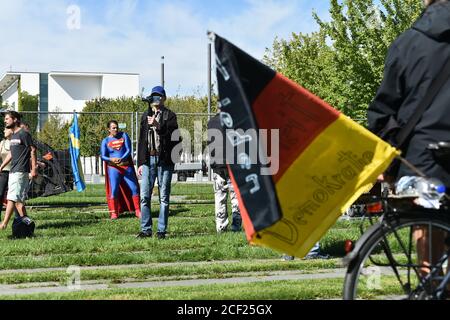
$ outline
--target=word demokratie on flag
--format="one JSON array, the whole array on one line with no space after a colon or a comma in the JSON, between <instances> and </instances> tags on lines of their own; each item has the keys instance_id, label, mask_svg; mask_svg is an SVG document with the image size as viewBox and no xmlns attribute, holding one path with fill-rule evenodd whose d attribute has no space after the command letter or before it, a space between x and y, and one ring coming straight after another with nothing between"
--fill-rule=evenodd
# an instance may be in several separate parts
<instances>
[{"instance_id":1,"label":"word demokratie on flag","mask_svg":"<svg viewBox=\"0 0 450 320\"><path fill-rule=\"evenodd\" d=\"M78 192L81 192L85 190L84 176L83 175L82 168L80 160L80 132L78 124L77 114L75 112L73 118L73 122L69 130L69 149L71 157L71 165L75 184Z\"/></svg>"},{"instance_id":2,"label":"word demokratie on flag","mask_svg":"<svg viewBox=\"0 0 450 320\"><path fill-rule=\"evenodd\" d=\"M251 129L279 130L279 170L272 175L261 175L262 165L260 159L251 159L249 167L234 162L227 165L238 197L247 238L252 243L266 246L297 257L304 257L313 246L360 195L370 190L378 175L385 171L394 158L400 154L397 150L302 87L253 58L223 38L215 35L216 65L222 125L237 149L251 140L242 135L236 140L236 132L244 132ZM258 141L260 145L270 146L267 141ZM228 132L235 132L231 137Z\"/></svg>"}]
</instances>

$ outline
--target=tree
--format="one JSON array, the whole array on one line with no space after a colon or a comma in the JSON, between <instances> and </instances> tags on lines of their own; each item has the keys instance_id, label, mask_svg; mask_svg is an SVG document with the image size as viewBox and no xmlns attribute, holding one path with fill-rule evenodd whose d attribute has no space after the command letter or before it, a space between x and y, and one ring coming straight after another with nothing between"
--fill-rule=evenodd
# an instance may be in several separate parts
<instances>
[{"instance_id":1,"label":"tree","mask_svg":"<svg viewBox=\"0 0 450 320\"><path fill-rule=\"evenodd\" d=\"M115 99L110 99L102 98L88 101L83 109L83 112L97 112L100 114L81 114L79 117L79 123L81 138L81 155L86 157L97 156L100 154L100 146L101 142L107 135L107 128L106 128L108 121L113 120L126 124L127 129L123 130L129 134L132 127L131 117L130 114L126 114L126 112L141 112L145 109L145 105L140 98L130 98L122 97ZM104 112L117 112L117 114L113 114L103 113Z\"/></svg>"},{"instance_id":2,"label":"tree","mask_svg":"<svg viewBox=\"0 0 450 320\"><path fill-rule=\"evenodd\" d=\"M312 13L319 26L319 31L311 34L292 34L292 40L281 40L275 39L272 50L268 50L264 60L276 69L317 95L344 113L353 118L361 119L365 118L367 107L374 96L383 76L384 62L387 51L391 43L401 32L410 27L421 13L423 8L421 0L380 0L377 6L373 0L330 0L330 21L323 21L316 13Z\"/></svg>"},{"instance_id":3,"label":"tree","mask_svg":"<svg viewBox=\"0 0 450 320\"><path fill-rule=\"evenodd\" d=\"M113 119L119 122L127 124L127 128L131 128L131 119L129 115L121 115L121 113L132 112L138 112L140 116L148 107L147 103L141 101L141 97L129 98L121 97L123 98L109 99L104 98L88 101L82 112L99 112L95 115L85 114L81 114L79 120L80 126L80 130L86 132L86 135L89 135L91 140L96 140L91 137L96 135L98 139L106 134L106 125L108 121ZM193 130L193 126L194 120L204 119L201 116L194 117L185 115L187 113L207 113L207 97L193 95L189 96L178 96L168 97L166 106L179 115L178 120L179 126L191 131ZM217 97L213 95L212 108L212 113L217 112ZM117 112L117 114L102 114L102 112ZM85 151L89 154L91 148L87 147ZM206 127L207 118L205 115L204 121ZM98 137L98 131L102 133Z\"/></svg>"},{"instance_id":4,"label":"tree","mask_svg":"<svg viewBox=\"0 0 450 320\"><path fill-rule=\"evenodd\" d=\"M36 114L38 110L39 100L39 95L31 95L26 91L19 91L19 107L21 108L19 112L34 112L32 113L24 113L22 114L24 122L28 123L32 135L34 135L36 131L38 123L38 118Z\"/></svg>"},{"instance_id":5,"label":"tree","mask_svg":"<svg viewBox=\"0 0 450 320\"><path fill-rule=\"evenodd\" d=\"M22 100L22 93L21 84L21 80L20 76L17 83L18 97L18 103L17 110L18 112L22 112L23 111Z\"/></svg>"},{"instance_id":6,"label":"tree","mask_svg":"<svg viewBox=\"0 0 450 320\"><path fill-rule=\"evenodd\" d=\"M69 131L70 123L66 120L64 120L62 116L58 114L54 115L50 115L48 120L37 136L38 140L42 141L50 145L53 149L58 150L64 150L69 148Z\"/></svg>"},{"instance_id":7,"label":"tree","mask_svg":"<svg viewBox=\"0 0 450 320\"><path fill-rule=\"evenodd\" d=\"M189 137L183 137L183 151L188 157L192 156L196 157L206 148L207 142L204 135L207 129L208 118L207 114L208 104L208 98L199 94L195 95L187 96L180 96L168 97L167 106L177 114L178 127L189 132ZM217 96L213 95L212 100L211 114L217 113ZM195 150L195 143L201 141L202 150ZM193 113L198 115L194 116L193 117ZM196 161L199 159L192 159Z\"/></svg>"},{"instance_id":8,"label":"tree","mask_svg":"<svg viewBox=\"0 0 450 320\"><path fill-rule=\"evenodd\" d=\"M124 131L131 135L132 125L130 114L126 114L126 112L133 113L137 112L139 116L138 123L142 114L148 107L147 103L143 102L140 97L129 98L124 97L115 99L108 99L104 98L88 101L82 112L95 112L99 114L81 114L79 117L79 124L81 136L81 155L87 157L96 157L98 163L98 158L100 154L100 148L101 142L108 134L106 126L109 120L116 120L120 123L125 123L127 127ZM207 97L197 96L177 96L168 97L166 106L179 115L177 116L179 127L188 131L193 138L195 121L201 120L202 133L206 131L208 117L199 115L195 116L185 114L187 113L207 113ZM191 143L191 151L194 144L194 139L187 139L183 141L183 150L189 150L187 143ZM217 97L213 97L212 106L212 112L216 112L217 108ZM117 114L103 113L105 112L117 112ZM202 141L204 147L207 141Z\"/></svg>"},{"instance_id":9,"label":"tree","mask_svg":"<svg viewBox=\"0 0 450 320\"><path fill-rule=\"evenodd\" d=\"M312 92L318 95L323 99L328 101L332 100L335 88L339 86L339 83L332 82L337 71L333 62L333 49L326 44L326 36L324 32L316 32L311 34L293 33L292 37L289 41L276 39L273 46L272 52L268 51L264 59L266 63L289 78L295 81Z\"/></svg>"}]
</instances>

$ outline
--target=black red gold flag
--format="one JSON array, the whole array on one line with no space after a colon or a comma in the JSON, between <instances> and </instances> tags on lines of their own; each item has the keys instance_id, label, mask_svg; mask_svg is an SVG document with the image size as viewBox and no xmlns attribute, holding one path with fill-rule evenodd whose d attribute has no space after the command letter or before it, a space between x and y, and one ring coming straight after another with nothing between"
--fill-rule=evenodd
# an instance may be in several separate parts
<instances>
[{"instance_id":1,"label":"black red gold flag","mask_svg":"<svg viewBox=\"0 0 450 320\"><path fill-rule=\"evenodd\" d=\"M219 36L215 34L216 69L221 110L221 123L232 146L235 160L228 163L234 187L237 192L247 238L252 243L263 245L299 257L305 256L313 246L359 196L370 189L379 174L386 169L399 152L388 144L301 86L278 73ZM256 135L251 132L265 130L280 137L276 147L268 135ZM256 154L251 151L255 144L260 151ZM279 150L278 154L273 154L275 150Z\"/></svg>"}]
</instances>

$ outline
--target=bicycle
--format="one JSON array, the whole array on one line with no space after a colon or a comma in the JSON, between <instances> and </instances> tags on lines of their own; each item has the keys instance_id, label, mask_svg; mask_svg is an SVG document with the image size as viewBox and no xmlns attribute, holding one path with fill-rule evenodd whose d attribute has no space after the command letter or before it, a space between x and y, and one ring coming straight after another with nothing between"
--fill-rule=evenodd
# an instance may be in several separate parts
<instances>
[{"instance_id":1,"label":"bicycle","mask_svg":"<svg viewBox=\"0 0 450 320\"><path fill-rule=\"evenodd\" d=\"M415 205L412 197L391 196L385 186L377 195L368 194L360 200L367 205L360 227L362 235L353 248L344 259L347 270L344 283L343 298L347 300L360 299L409 299L413 300L446 299L450 298L449 294L450 282L449 262L450 252L450 202L447 197L439 210L427 209ZM426 235L433 241L428 241L427 247L422 246L424 242L417 241L417 235L421 233ZM450 148L447 143L439 148L440 152L445 149L449 152ZM417 251L417 243L423 247ZM425 253L428 257L419 257Z\"/></svg>"}]
</instances>

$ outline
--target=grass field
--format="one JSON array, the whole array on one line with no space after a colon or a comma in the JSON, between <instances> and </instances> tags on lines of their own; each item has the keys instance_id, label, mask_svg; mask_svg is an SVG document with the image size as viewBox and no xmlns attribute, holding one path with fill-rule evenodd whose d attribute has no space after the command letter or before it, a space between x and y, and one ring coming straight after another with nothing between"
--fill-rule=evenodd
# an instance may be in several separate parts
<instances>
[{"instance_id":1,"label":"grass field","mask_svg":"<svg viewBox=\"0 0 450 320\"><path fill-rule=\"evenodd\" d=\"M344 254L344 240L349 239L355 240L359 237L358 222L341 220L321 240L322 250L333 257L328 260L296 260L288 262L280 260L281 254L270 249L248 245L243 232L216 235L213 204L175 204L171 206L168 237L164 240L151 239L136 239L135 235L139 232L139 220L132 214L125 215L115 221L109 221L105 200L103 186L91 186L87 194L82 196L72 193L45 199L47 205L56 205L60 207L32 207L29 214L36 222L35 238L20 240L10 240L11 228L0 233L0 294L2 286L16 285L19 289L37 286L47 287L64 286L72 275L66 271L69 266L81 266L81 283L86 284L105 284L107 289L58 293L41 293L30 295L0 295L0 299L24 298L41 299L247 299L314 299L319 298L340 299L342 290L342 276L328 279L293 281L263 280L253 283L239 283L239 278L262 277L293 272L305 275L333 270L341 267L341 258ZM190 185L176 184L173 191L173 195L188 196L190 201L208 199L208 190L212 194L211 185ZM154 288L122 288L120 284L148 282L152 281L175 282L171 285ZM209 279L237 279L236 283L216 283L207 286L201 283ZM159 206L156 202L151 208L155 229ZM199 284L177 286L177 281L198 280ZM89 207L70 207L74 204L90 203Z\"/></svg>"},{"instance_id":2,"label":"grass field","mask_svg":"<svg viewBox=\"0 0 450 320\"><path fill-rule=\"evenodd\" d=\"M32 199L27 202L28 205L55 205L68 206L72 205L76 206L90 204L90 205L105 204L105 194L104 185L94 185L88 184L85 191L81 193L74 191L68 192L64 194L50 197L44 197ZM174 203L181 202L189 202L197 200L209 200L212 204L214 200L214 195L212 189L212 185L208 184L197 184L177 183L173 183L172 188L171 195L174 196ZM155 189L155 195L157 195L157 186ZM155 202L157 198L155 197Z\"/></svg>"}]
</instances>

